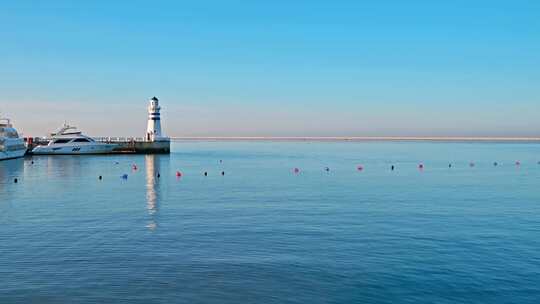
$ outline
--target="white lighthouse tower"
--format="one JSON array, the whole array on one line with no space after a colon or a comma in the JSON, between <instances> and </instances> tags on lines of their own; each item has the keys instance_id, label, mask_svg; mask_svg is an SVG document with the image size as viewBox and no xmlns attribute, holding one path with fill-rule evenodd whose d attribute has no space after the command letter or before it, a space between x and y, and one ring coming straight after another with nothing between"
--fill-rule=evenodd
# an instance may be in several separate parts
<instances>
[{"instance_id":1,"label":"white lighthouse tower","mask_svg":"<svg viewBox=\"0 0 540 304\"><path fill-rule=\"evenodd\" d=\"M145 140L149 142L163 141L167 141L170 139L163 136L161 128L161 121L160 112L161 108L159 105L159 100L154 96L149 100L148 113L148 122L146 135Z\"/></svg>"}]
</instances>

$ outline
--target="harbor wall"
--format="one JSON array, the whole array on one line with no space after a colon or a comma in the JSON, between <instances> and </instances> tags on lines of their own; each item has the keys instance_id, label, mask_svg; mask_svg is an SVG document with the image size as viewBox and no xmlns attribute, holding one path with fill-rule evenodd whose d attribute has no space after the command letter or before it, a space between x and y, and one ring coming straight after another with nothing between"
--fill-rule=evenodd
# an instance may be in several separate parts
<instances>
[{"instance_id":1,"label":"harbor wall","mask_svg":"<svg viewBox=\"0 0 540 304\"><path fill-rule=\"evenodd\" d=\"M146 154L170 154L170 141L158 141L154 142L140 141L133 141L131 142L114 142L120 146L112 151L115 153L125 153Z\"/></svg>"}]
</instances>

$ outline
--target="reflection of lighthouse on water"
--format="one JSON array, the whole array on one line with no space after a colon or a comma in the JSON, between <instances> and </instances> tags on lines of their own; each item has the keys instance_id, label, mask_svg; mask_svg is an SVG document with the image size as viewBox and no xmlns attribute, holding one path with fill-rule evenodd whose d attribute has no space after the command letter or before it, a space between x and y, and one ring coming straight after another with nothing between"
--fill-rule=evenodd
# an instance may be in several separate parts
<instances>
[{"instance_id":1,"label":"reflection of lighthouse on water","mask_svg":"<svg viewBox=\"0 0 540 304\"><path fill-rule=\"evenodd\" d=\"M146 192L147 210L150 217L150 220L146 227L153 230L157 228L157 224L155 218L157 216L159 199L159 179L157 176L159 172L159 158L154 155L145 155L146 177Z\"/></svg>"}]
</instances>

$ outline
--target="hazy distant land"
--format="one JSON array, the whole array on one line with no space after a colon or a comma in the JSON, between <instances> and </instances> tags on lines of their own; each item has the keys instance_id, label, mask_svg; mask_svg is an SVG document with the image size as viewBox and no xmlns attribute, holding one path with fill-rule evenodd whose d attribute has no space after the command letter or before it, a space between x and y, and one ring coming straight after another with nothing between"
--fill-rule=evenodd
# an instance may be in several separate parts
<instances>
[{"instance_id":1,"label":"hazy distant land","mask_svg":"<svg viewBox=\"0 0 540 304\"><path fill-rule=\"evenodd\" d=\"M171 137L171 139L180 141L184 140L188 141L192 140L195 141L199 140L203 141L207 140L216 141L420 141L443 142L540 142L540 137L263 137L244 137L240 136L238 137Z\"/></svg>"}]
</instances>

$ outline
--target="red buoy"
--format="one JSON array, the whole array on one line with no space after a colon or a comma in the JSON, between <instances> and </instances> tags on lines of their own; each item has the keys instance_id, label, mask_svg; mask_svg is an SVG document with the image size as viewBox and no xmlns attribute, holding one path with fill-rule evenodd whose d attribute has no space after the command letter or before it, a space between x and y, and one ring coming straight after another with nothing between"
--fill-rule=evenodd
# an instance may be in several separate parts
<instances>
[{"instance_id":1,"label":"red buoy","mask_svg":"<svg viewBox=\"0 0 540 304\"><path fill-rule=\"evenodd\" d=\"M365 168L361 165L357 166L357 168L358 171L363 171L364 169Z\"/></svg>"},{"instance_id":2,"label":"red buoy","mask_svg":"<svg viewBox=\"0 0 540 304\"><path fill-rule=\"evenodd\" d=\"M183 174L179 171L176 172L176 177L181 177L182 175Z\"/></svg>"},{"instance_id":3,"label":"red buoy","mask_svg":"<svg viewBox=\"0 0 540 304\"><path fill-rule=\"evenodd\" d=\"M137 170L138 168L136 164L133 164L132 167L133 170Z\"/></svg>"}]
</instances>

